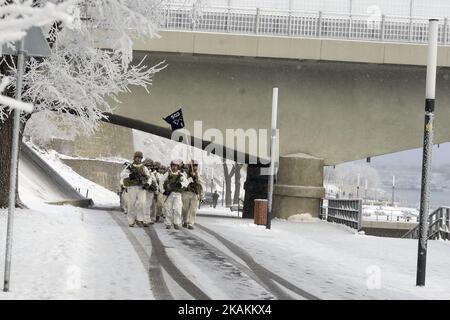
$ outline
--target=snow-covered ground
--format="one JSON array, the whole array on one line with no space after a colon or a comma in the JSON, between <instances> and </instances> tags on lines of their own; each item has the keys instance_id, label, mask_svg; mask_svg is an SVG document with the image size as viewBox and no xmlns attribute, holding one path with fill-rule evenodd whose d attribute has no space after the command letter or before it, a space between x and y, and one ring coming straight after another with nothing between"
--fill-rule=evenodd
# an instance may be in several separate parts
<instances>
[{"instance_id":1,"label":"snow-covered ground","mask_svg":"<svg viewBox=\"0 0 450 320\"><path fill-rule=\"evenodd\" d=\"M239 212L239 215L237 211L231 211L230 208L222 207L218 207L214 208L207 206L202 206L199 211L198 209L197 215L202 215L224 217L241 217L242 215L242 211Z\"/></svg>"},{"instance_id":2,"label":"snow-covered ground","mask_svg":"<svg viewBox=\"0 0 450 320\"><path fill-rule=\"evenodd\" d=\"M450 242L429 241L427 265L427 285L423 288L415 287L417 240L374 237L356 233L353 229L325 222L307 215L292 216L289 220L273 219L271 231L253 224L253 220L237 218L237 213L225 208L202 207L197 218L198 224L212 230L243 249L260 265L305 291L322 299L450 299L450 274L447 267L450 263ZM0 293L0 299L154 299L148 272L152 246L149 237L142 228L129 229L117 223L117 219L125 219L122 213L83 209L70 206L53 206L45 204L33 184L22 185L21 196L31 209L17 210L15 223L11 285L11 293ZM247 298L264 299L273 298L273 293L245 272L246 262L229 250L220 240L198 227L191 231L165 230L162 224L156 224L155 230L167 252L168 256L185 275L213 299L236 299L232 292L243 292ZM60 165L49 153L46 160L69 181L81 181L75 173ZM163 269L163 274L174 298L190 298ZM0 234L4 235L6 231L6 210L0 210ZM0 266L4 263L5 236L0 239ZM107 199L110 191L99 189L99 199ZM302 298L282 288L296 299ZM50 190L39 190L43 194L54 192Z\"/></svg>"},{"instance_id":3,"label":"snow-covered ground","mask_svg":"<svg viewBox=\"0 0 450 320\"><path fill-rule=\"evenodd\" d=\"M54 206L34 203L32 210L17 210L15 215L11 281L9 293L0 292L0 299L153 299L146 268L140 260L132 245L121 229L109 216L106 211L95 211L66 206ZM6 210L0 210L0 264L3 270L6 227ZM3 284L3 272L0 276ZM146 239L140 240L145 244Z\"/></svg>"},{"instance_id":4,"label":"snow-covered ground","mask_svg":"<svg viewBox=\"0 0 450 320\"><path fill-rule=\"evenodd\" d=\"M264 226L255 226L252 220L199 217L197 222L212 229L249 252L255 260L275 273L322 299L450 299L450 274L447 269L450 262L450 243L441 241L429 241L427 264L427 286L422 288L415 286L417 255L417 240L386 238L362 235L344 226L332 224L316 219L305 219L301 222L296 222L277 219L273 220L271 230L266 230Z\"/></svg>"}]
</instances>

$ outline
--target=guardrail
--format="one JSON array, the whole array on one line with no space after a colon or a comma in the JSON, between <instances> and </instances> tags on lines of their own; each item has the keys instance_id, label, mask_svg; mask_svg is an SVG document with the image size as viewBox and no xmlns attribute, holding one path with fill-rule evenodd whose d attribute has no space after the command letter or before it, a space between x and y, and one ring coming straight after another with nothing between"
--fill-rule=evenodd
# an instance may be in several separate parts
<instances>
[{"instance_id":1,"label":"guardrail","mask_svg":"<svg viewBox=\"0 0 450 320\"><path fill-rule=\"evenodd\" d=\"M438 239L445 239L450 240L450 207L442 207L439 208L429 215L428 224L428 238L433 240ZM402 238L418 239L419 235L419 225L418 225L407 232Z\"/></svg>"},{"instance_id":2,"label":"guardrail","mask_svg":"<svg viewBox=\"0 0 450 320\"><path fill-rule=\"evenodd\" d=\"M161 26L162 30L177 30L266 35L279 36L337 39L346 39L368 41L381 41L419 43L426 43L428 39L428 19L423 17L395 16L380 15L378 16L368 15L298 11L279 11L272 9L253 9L218 7L210 7L199 9L194 6L168 5L163 8ZM439 43L445 45L450 44L448 19L446 18L439 22Z\"/></svg>"},{"instance_id":3,"label":"guardrail","mask_svg":"<svg viewBox=\"0 0 450 320\"><path fill-rule=\"evenodd\" d=\"M320 206L320 219L330 222L346 225L359 231L362 226L361 222L362 218L362 200L348 199L322 199Z\"/></svg>"}]
</instances>

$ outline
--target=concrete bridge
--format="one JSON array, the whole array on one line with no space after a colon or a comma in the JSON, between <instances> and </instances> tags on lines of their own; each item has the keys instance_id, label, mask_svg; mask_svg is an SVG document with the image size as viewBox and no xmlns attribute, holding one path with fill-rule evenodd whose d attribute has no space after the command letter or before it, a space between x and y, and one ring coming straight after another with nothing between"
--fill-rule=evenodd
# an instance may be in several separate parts
<instances>
[{"instance_id":1,"label":"concrete bridge","mask_svg":"<svg viewBox=\"0 0 450 320\"><path fill-rule=\"evenodd\" d=\"M406 21L391 20L384 15L376 26L368 29L367 20L329 18L321 14L315 18L308 16L275 16L277 23L256 11L256 16L237 19L238 24L232 25L230 15L227 24L206 24L189 22L185 14L168 13L166 22L167 30L161 33L162 38L135 42L134 46L136 61L146 55L151 62L167 61L167 68L156 76L149 96L144 90L136 89L131 93L120 97L123 104L116 114L156 125L165 126L164 117L182 106L187 129L194 134L194 120L202 121L203 132L212 128L219 129L225 135L225 129L269 129L272 87L279 87L280 170L275 193L274 210L282 217L304 212L318 213L318 199L324 196L322 165L332 165L398 151L421 147L423 132L427 20L408 21L408 29L403 28ZM439 47L435 143L450 142L450 89L450 47L446 46L448 42L448 27L446 19L440 27L441 48ZM256 155L259 149L236 145L224 140L225 146ZM299 21L312 21L311 34L302 35ZM213 12L214 21L220 21L217 12ZM270 21L265 28L261 21ZM254 193L263 192L263 187Z\"/></svg>"}]
</instances>

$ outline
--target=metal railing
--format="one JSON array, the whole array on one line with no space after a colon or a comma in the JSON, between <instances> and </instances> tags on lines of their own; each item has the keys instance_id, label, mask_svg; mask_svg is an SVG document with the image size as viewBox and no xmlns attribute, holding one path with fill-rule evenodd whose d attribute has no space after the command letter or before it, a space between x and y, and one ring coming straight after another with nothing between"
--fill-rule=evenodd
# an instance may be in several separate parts
<instances>
[{"instance_id":1,"label":"metal railing","mask_svg":"<svg viewBox=\"0 0 450 320\"><path fill-rule=\"evenodd\" d=\"M273 9L250 9L244 8L210 7L201 9L191 6L178 5L174 6L167 5L163 10L161 25L162 30L175 30L263 35L297 37L358 40L365 41L399 42L418 43L426 43L428 39L428 19L421 17L390 16L382 15L378 16L335 13L287 11L277 11ZM450 44L448 18L439 21L439 42L443 45Z\"/></svg>"},{"instance_id":2,"label":"metal railing","mask_svg":"<svg viewBox=\"0 0 450 320\"><path fill-rule=\"evenodd\" d=\"M450 240L450 207L441 207L429 215L428 224L428 238L433 240L438 239L445 239ZM419 235L419 225L418 225L407 232L402 238L418 239Z\"/></svg>"},{"instance_id":3,"label":"metal railing","mask_svg":"<svg viewBox=\"0 0 450 320\"><path fill-rule=\"evenodd\" d=\"M362 215L362 200L348 199L322 199L320 207L320 219L330 222L346 225L359 231L362 227L361 223Z\"/></svg>"}]
</instances>

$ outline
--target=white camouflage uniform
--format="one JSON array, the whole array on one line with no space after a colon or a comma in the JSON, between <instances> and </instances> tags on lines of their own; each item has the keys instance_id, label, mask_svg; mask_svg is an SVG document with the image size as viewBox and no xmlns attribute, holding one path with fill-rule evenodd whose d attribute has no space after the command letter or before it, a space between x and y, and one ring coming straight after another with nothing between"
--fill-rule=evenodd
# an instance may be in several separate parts
<instances>
[{"instance_id":1,"label":"white camouflage uniform","mask_svg":"<svg viewBox=\"0 0 450 320\"><path fill-rule=\"evenodd\" d=\"M151 222L150 215L149 194L150 193L143 189L143 184L142 185L132 186L126 186L127 190L126 194L127 214L128 221L129 225L134 225L137 220L146 224ZM148 183L151 178L150 172L148 170L143 164L136 165L131 163L131 166L137 167L142 167L143 172L146 178L143 183ZM122 185L124 183L124 179L128 178L131 172L127 166L121 173L120 177Z\"/></svg>"},{"instance_id":2,"label":"white camouflage uniform","mask_svg":"<svg viewBox=\"0 0 450 320\"><path fill-rule=\"evenodd\" d=\"M180 227L182 223L182 197L181 192L171 192L167 197L163 206L163 211L165 216L165 220L164 222L167 227L175 226ZM182 188L187 187L189 183L185 175L179 170L174 174L170 168L169 171L164 175L163 180L166 181L169 177L169 175L177 174L181 175L180 183Z\"/></svg>"}]
</instances>

